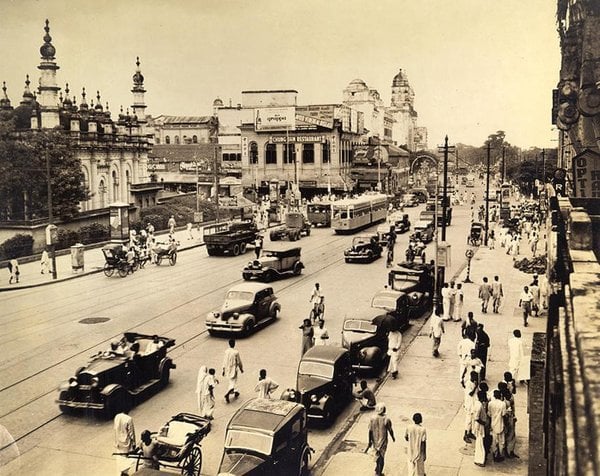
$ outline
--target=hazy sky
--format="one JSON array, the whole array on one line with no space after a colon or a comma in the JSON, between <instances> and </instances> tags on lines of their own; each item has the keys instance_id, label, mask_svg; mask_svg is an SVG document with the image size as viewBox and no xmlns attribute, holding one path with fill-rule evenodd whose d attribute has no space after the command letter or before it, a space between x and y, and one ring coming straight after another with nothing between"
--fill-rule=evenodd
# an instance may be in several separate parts
<instances>
[{"instance_id":1,"label":"hazy sky","mask_svg":"<svg viewBox=\"0 0 600 476\"><path fill-rule=\"evenodd\" d=\"M68 81L73 94L79 95L85 85L89 100L100 89L103 104L108 101L113 112L132 103L130 91L136 56L140 56L146 84L149 114L209 115L214 98L240 103L242 89L297 89L299 104L339 103L342 99L342 91L353 78L361 78L389 104L392 79L401 67L405 70L416 95L415 107L419 115L418 124L429 128L429 147L441 144L446 133L451 143L481 145L490 133L505 129L508 142L523 147L536 146L555 147L556 134L551 125L551 91L558 81L560 57L555 18L556 2L551 0L258 0L252 1L192 0L0 0L0 81L5 80L14 106L21 98L25 74L32 76L32 86L37 87L39 56L45 18L49 18L57 58L59 86Z\"/></svg>"}]
</instances>

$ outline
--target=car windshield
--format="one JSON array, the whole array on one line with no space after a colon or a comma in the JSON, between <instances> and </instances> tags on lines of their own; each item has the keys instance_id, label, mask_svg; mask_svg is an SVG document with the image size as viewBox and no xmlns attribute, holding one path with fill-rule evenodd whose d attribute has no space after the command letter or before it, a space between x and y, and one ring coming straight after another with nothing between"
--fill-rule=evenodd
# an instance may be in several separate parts
<instances>
[{"instance_id":1,"label":"car windshield","mask_svg":"<svg viewBox=\"0 0 600 476\"><path fill-rule=\"evenodd\" d=\"M329 379L333 378L334 369L333 365L318 362L308 361L301 361L298 372L301 375L314 376Z\"/></svg>"},{"instance_id":2,"label":"car windshield","mask_svg":"<svg viewBox=\"0 0 600 476\"><path fill-rule=\"evenodd\" d=\"M408 286L406 285L414 285L419 283L419 276L408 275L404 273L392 273L393 281L392 288L396 287L393 285L400 285L402 289Z\"/></svg>"},{"instance_id":3,"label":"car windshield","mask_svg":"<svg viewBox=\"0 0 600 476\"><path fill-rule=\"evenodd\" d=\"M362 320L346 320L343 326L343 330L349 331L366 332L375 333L377 329L377 326L368 321Z\"/></svg>"},{"instance_id":4,"label":"car windshield","mask_svg":"<svg viewBox=\"0 0 600 476\"><path fill-rule=\"evenodd\" d=\"M353 246L357 246L369 243L369 238L365 237L354 237L352 243Z\"/></svg>"},{"instance_id":5,"label":"car windshield","mask_svg":"<svg viewBox=\"0 0 600 476\"><path fill-rule=\"evenodd\" d=\"M236 300L252 302L255 295L251 292L243 291L230 290L232 291L229 291L226 297L227 300Z\"/></svg>"},{"instance_id":6,"label":"car windshield","mask_svg":"<svg viewBox=\"0 0 600 476\"><path fill-rule=\"evenodd\" d=\"M233 448L250 450L268 456L271 454L272 445L273 441L272 437L264 434L249 431L229 430L226 437L225 444L225 448L229 449Z\"/></svg>"}]
</instances>

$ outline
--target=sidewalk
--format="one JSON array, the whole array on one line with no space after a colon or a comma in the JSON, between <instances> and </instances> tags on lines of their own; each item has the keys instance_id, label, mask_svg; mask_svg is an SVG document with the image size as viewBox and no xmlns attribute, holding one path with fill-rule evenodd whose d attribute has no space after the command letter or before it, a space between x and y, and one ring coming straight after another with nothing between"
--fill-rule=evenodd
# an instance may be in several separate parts
<instances>
[{"instance_id":1,"label":"sidewalk","mask_svg":"<svg viewBox=\"0 0 600 476\"><path fill-rule=\"evenodd\" d=\"M20 278L19 283L7 284L10 276L8 268L2 269L1 277L0 292L41 286L64 281L84 276L102 271L105 261L102 251L102 245L94 245L85 248L84 255L84 270L74 271L71 265L71 257L70 253L64 255L56 256L57 279L53 281L51 273L42 274L39 260L31 262L25 263L19 265L20 273ZM175 238L180 244L178 251L181 251L198 247L203 245L202 234L201 230L194 228L193 233L194 239L190 239L186 229L176 230L174 234ZM156 234L159 241L167 239L168 231L163 231Z\"/></svg>"},{"instance_id":2,"label":"sidewalk","mask_svg":"<svg viewBox=\"0 0 600 476\"><path fill-rule=\"evenodd\" d=\"M519 385L515 396L517 445L515 453L521 457L494 464L489 457L484 469L473 464L474 445L463 443L464 420L463 389L459 382L459 364L456 350L460 335L460 323L447 322L440 349L441 358L433 358L431 354L432 343L429 337L429 321L412 323L422 327L412 342L403 341L404 352L398 380L385 379L377 391L377 401L385 404L395 432L396 442L389 441L384 470L387 476L407 475L404 433L415 412L423 414L423 425L427 431L427 458L425 469L426 475L528 474L528 440L527 385ZM471 284L463 284L465 295L464 312L473 311L477 321L484 324L492 342L488 357L487 381L492 391L501 380L508 363L508 339L516 328L521 329L526 355L530 355L533 332L545 332L545 319L531 317L527 328L522 328L522 315L517 303L523 286L531 282L531 277L512 267L512 259L500 246L493 250L480 246L471 263ZM374 458L364 453L368 439L368 425L371 415L359 414L320 474L328 476L374 475ZM481 314L477 288L485 275L492 281L494 275L500 276L505 296L499 314ZM463 268L456 282L463 282L467 273Z\"/></svg>"}]
</instances>

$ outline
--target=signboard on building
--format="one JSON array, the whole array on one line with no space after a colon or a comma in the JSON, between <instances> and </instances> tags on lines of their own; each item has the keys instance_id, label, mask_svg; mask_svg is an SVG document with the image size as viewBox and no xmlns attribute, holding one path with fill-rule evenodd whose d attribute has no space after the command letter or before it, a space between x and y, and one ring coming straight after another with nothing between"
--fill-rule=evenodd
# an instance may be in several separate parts
<instances>
[{"instance_id":1,"label":"signboard on building","mask_svg":"<svg viewBox=\"0 0 600 476\"><path fill-rule=\"evenodd\" d=\"M269 138L269 142L274 143L319 143L325 141L325 136L319 135L291 135L287 136L283 135L281 136L272 136Z\"/></svg>"},{"instance_id":2,"label":"signboard on building","mask_svg":"<svg viewBox=\"0 0 600 476\"><path fill-rule=\"evenodd\" d=\"M574 195L578 198L600 198L600 154L586 148L586 150L574 157L572 162L573 166L573 181Z\"/></svg>"},{"instance_id":3,"label":"signboard on building","mask_svg":"<svg viewBox=\"0 0 600 476\"><path fill-rule=\"evenodd\" d=\"M241 151L242 163L248 163L248 138L242 135L241 140Z\"/></svg>"},{"instance_id":4,"label":"signboard on building","mask_svg":"<svg viewBox=\"0 0 600 476\"><path fill-rule=\"evenodd\" d=\"M335 107L332 105L312 105L310 106L300 106L296 107L295 116L297 129L315 129L318 127L333 129L334 113Z\"/></svg>"},{"instance_id":5,"label":"signboard on building","mask_svg":"<svg viewBox=\"0 0 600 476\"><path fill-rule=\"evenodd\" d=\"M255 127L256 131L287 130L285 129L294 130L295 128L295 106L289 107L259 108L255 109Z\"/></svg>"}]
</instances>

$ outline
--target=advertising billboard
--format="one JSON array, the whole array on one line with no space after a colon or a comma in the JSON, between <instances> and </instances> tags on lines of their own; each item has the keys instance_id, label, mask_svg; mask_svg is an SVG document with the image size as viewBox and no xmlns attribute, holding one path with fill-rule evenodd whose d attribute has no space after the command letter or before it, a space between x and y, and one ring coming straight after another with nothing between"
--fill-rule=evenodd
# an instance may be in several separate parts
<instances>
[{"instance_id":1,"label":"advertising billboard","mask_svg":"<svg viewBox=\"0 0 600 476\"><path fill-rule=\"evenodd\" d=\"M295 106L289 107L255 108L255 127L256 131L285 131L286 129L293 130L295 129Z\"/></svg>"}]
</instances>

